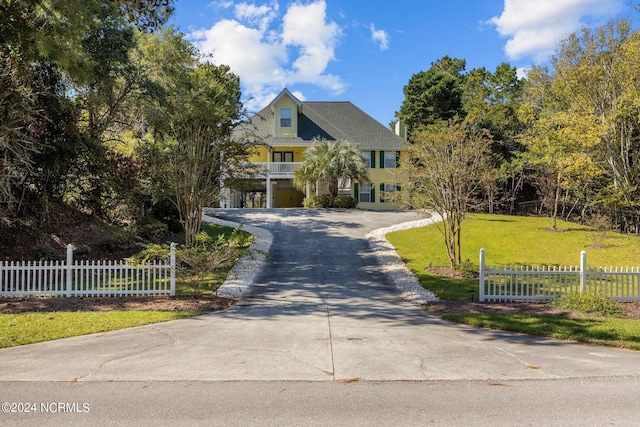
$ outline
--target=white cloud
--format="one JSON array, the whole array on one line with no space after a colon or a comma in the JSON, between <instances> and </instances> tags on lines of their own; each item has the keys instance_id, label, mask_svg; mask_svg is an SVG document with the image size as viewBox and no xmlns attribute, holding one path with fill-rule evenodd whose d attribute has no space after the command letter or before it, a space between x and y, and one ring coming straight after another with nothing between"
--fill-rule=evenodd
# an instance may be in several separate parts
<instances>
[{"instance_id":1,"label":"white cloud","mask_svg":"<svg viewBox=\"0 0 640 427\"><path fill-rule=\"evenodd\" d=\"M233 0L216 0L211 2L208 6L214 9L227 9L232 7L233 5Z\"/></svg>"},{"instance_id":2,"label":"white cloud","mask_svg":"<svg viewBox=\"0 0 640 427\"><path fill-rule=\"evenodd\" d=\"M389 38L388 34L383 30L376 30L375 25L372 23L370 26L372 40L379 43L380 50L383 51L388 49L389 43Z\"/></svg>"},{"instance_id":3,"label":"white cloud","mask_svg":"<svg viewBox=\"0 0 640 427\"><path fill-rule=\"evenodd\" d=\"M529 67L518 67L516 70L516 77L519 79L524 79L528 77L528 73L530 72L531 68Z\"/></svg>"},{"instance_id":4,"label":"white cloud","mask_svg":"<svg viewBox=\"0 0 640 427\"><path fill-rule=\"evenodd\" d=\"M339 77L323 73L330 61L335 60L335 51L341 32L337 24L333 22L326 23L326 2L322 0L306 5L296 3L291 5L283 19L282 41L286 46L298 47L298 56L293 65L294 71L291 75L291 82L312 83L339 93L344 90L344 85Z\"/></svg>"},{"instance_id":5,"label":"white cloud","mask_svg":"<svg viewBox=\"0 0 640 427\"><path fill-rule=\"evenodd\" d=\"M510 59L515 60L525 57L532 57L537 61L544 61L554 52L558 42L564 37L577 30L584 25L583 19L587 17L600 18L612 16L621 8L621 0L505 0L504 9L500 16L492 18L489 22L496 26L497 30L501 35L509 38L505 46L505 53Z\"/></svg>"},{"instance_id":6,"label":"white cloud","mask_svg":"<svg viewBox=\"0 0 640 427\"><path fill-rule=\"evenodd\" d=\"M196 31L190 34L196 47L203 53L212 55L213 61L219 64L228 64L233 72L240 77L243 88L243 93L249 97L248 108L264 106L285 86L297 83L313 84L329 90L336 94L343 92L346 86L341 77L326 72L330 62L335 61L335 50L343 33L336 23L327 20L325 0L317 0L307 4L297 2L289 5L284 15L280 20L278 1L272 0L261 4L243 2L233 5L233 18L220 20L210 28ZM226 2L217 2L230 9Z\"/></svg>"},{"instance_id":7,"label":"white cloud","mask_svg":"<svg viewBox=\"0 0 640 427\"><path fill-rule=\"evenodd\" d=\"M246 21L253 25L257 25L261 31L265 32L271 22L276 18L279 7L277 1L271 1L273 2L269 5L256 6L255 4L241 3L234 6L234 13L237 19Z\"/></svg>"},{"instance_id":8,"label":"white cloud","mask_svg":"<svg viewBox=\"0 0 640 427\"><path fill-rule=\"evenodd\" d=\"M286 52L280 45L267 43L264 39L264 33L257 29L248 27L234 20L222 20L209 29L195 32L190 35L196 39L195 45L202 53L211 54L216 63L229 65L234 73L240 76L242 83L251 86L261 83L277 83L284 84L287 73L282 64L286 62Z\"/></svg>"}]
</instances>

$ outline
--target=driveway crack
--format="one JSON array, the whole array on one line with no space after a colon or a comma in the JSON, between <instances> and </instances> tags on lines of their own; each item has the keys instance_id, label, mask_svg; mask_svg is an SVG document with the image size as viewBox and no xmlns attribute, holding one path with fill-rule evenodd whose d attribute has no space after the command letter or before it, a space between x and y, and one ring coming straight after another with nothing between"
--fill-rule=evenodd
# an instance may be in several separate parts
<instances>
[{"instance_id":1,"label":"driveway crack","mask_svg":"<svg viewBox=\"0 0 640 427\"><path fill-rule=\"evenodd\" d=\"M329 309L329 305L326 305L327 321L328 333L329 349L331 358L332 376L332 380L335 380L335 364L333 346L332 336L331 321L331 317Z\"/></svg>"}]
</instances>

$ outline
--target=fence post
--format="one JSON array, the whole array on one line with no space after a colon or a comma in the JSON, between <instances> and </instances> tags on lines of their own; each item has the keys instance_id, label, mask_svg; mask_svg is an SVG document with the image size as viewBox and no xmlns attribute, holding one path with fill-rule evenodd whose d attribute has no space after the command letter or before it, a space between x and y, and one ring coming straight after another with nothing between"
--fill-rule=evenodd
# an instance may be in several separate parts
<instances>
[{"instance_id":1,"label":"fence post","mask_svg":"<svg viewBox=\"0 0 640 427\"><path fill-rule=\"evenodd\" d=\"M484 248L480 248L479 261L479 301L483 302L485 298L484 288L485 282L484 276L485 272L484 263L485 265L485 252Z\"/></svg>"},{"instance_id":2,"label":"fence post","mask_svg":"<svg viewBox=\"0 0 640 427\"><path fill-rule=\"evenodd\" d=\"M587 271L586 260L586 251L581 251L580 258L580 292L585 294L586 290L586 275Z\"/></svg>"},{"instance_id":3,"label":"fence post","mask_svg":"<svg viewBox=\"0 0 640 427\"><path fill-rule=\"evenodd\" d=\"M171 242L170 249L170 295L173 296L175 295L176 279L176 256L175 252L176 244Z\"/></svg>"},{"instance_id":4,"label":"fence post","mask_svg":"<svg viewBox=\"0 0 640 427\"><path fill-rule=\"evenodd\" d=\"M72 285L72 281L73 259L73 248L72 244L67 244L66 271L66 286L65 293L67 297L71 297Z\"/></svg>"}]
</instances>

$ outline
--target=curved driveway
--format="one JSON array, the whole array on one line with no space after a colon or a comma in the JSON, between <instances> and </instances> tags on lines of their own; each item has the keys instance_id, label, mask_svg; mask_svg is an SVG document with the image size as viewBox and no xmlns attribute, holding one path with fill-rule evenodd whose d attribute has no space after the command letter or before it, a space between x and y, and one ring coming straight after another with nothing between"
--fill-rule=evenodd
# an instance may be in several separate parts
<instances>
[{"instance_id":1,"label":"curved driveway","mask_svg":"<svg viewBox=\"0 0 640 427\"><path fill-rule=\"evenodd\" d=\"M590 346L455 325L434 318L399 298L399 293L382 270L364 237L371 230L418 218L415 213L348 212L295 210L241 210L216 211L219 217L269 229L275 237L267 264L253 289L232 309L197 317L136 328L0 350L0 378L4 381L122 381L323 380L500 380L640 376L640 352Z\"/></svg>"}]
</instances>

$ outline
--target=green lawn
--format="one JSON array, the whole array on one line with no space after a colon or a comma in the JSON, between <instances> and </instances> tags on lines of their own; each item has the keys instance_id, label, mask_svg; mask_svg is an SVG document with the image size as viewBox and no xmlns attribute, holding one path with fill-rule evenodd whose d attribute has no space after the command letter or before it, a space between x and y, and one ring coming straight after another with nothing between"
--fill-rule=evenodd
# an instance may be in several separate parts
<instances>
[{"instance_id":1,"label":"green lawn","mask_svg":"<svg viewBox=\"0 0 640 427\"><path fill-rule=\"evenodd\" d=\"M552 266L579 265L580 251L587 251L587 263L591 266L613 266L636 267L640 266L640 237L610 232L605 240L598 240L600 232L588 227L558 220L558 231L550 231L551 222L550 218L477 214L472 214L464 222L462 228L462 260L469 259L475 266L479 265L479 248L485 248L485 265L541 265ZM443 299L452 300L470 299L472 291L477 298L478 284L477 279L447 279L428 273L424 270L430 266L449 266L442 235L435 224L426 227L390 233L387 238L394 246L411 271L417 276L425 288L431 290Z\"/></svg>"},{"instance_id":2,"label":"green lawn","mask_svg":"<svg viewBox=\"0 0 640 427\"><path fill-rule=\"evenodd\" d=\"M443 319L459 323L464 323L473 326L504 330L559 339L576 341L600 345L640 350L640 321L636 319L609 317L589 317L579 318L555 316L506 314L490 313L468 313L464 314L452 314L444 315Z\"/></svg>"},{"instance_id":3,"label":"green lawn","mask_svg":"<svg viewBox=\"0 0 640 427\"><path fill-rule=\"evenodd\" d=\"M148 324L161 322L198 315L203 313L190 311L163 311L141 310L143 311L75 312L37 312L13 314L0 314L0 348L33 343L81 335L127 328ZM212 294L225 280L229 269L222 269L211 273L201 278L203 282L198 284L191 280L180 279L176 281L176 295L191 295L195 293ZM236 246L240 248L240 254L246 252L246 248L252 243L253 237L247 232L240 230L234 232L233 228L210 224L203 224L202 229L210 243L216 242L219 236L224 236L224 239L234 239Z\"/></svg>"},{"instance_id":4,"label":"green lawn","mask_svg":"<svg viewBox=\"0 0 640 427\"><path fill-rule=\"evenodd\" d=\"M178 319L197 315L202 313L187 311L120 311L88 312L37 312L13 314L0 314L0 348L34 343L68 337L115 330Z\"/></svg>"},{"instance_id":5,"label":"green lawn","mask_svg":"<svg viewBox=\"0 0 640 427\"><path fill-rule=\"evenodd\" d=\"M587 251L587 263L591 266L638 267L640 263L640 237L610 232L604 240L600 232L585 226L559 221L557 231L548 230L552 222L546 218L474 214L464 221L462 229L462 258L471 260L477 269L480 248L485 248L486 265L578 266L581 251ZM640 350L640 320L613 316L599 317L594 316L575 318L556 316L515 315L491 313L462 313L445 315L444 319L476 326L513 331L535 335ZM449 266L442 235L435 224L422 228L390 233L386 237L396 248L400 256L419 279L424 287L432 291L443 300L469 300L478 293L478 279L453 279L437 276L424 271L431 266Z\"/></svg>"}]
</instances>

